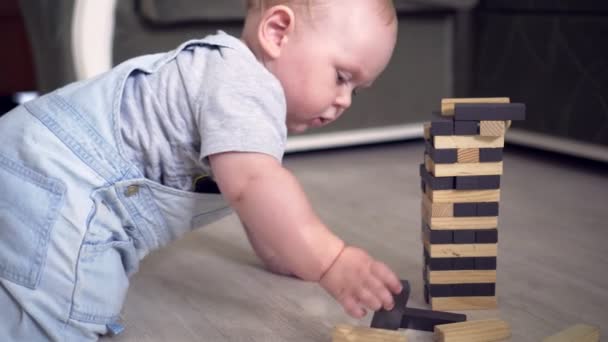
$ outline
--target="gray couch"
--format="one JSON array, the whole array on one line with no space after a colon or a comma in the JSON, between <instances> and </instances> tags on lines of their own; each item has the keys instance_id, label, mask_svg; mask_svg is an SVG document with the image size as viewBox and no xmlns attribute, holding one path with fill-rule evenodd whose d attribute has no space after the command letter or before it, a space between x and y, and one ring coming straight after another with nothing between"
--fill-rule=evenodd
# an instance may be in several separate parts
<instances>
[{"instance_id":1,"label":"gray couch","mask_svg":"<svg viewBox=\"0 0 608 342\"><path fill-rule=\"evenodd\" d=\"M441 97L463 96L467 93L470 70L470 13L478 0L395 0L399 22L399 40L391 63L374 87L360 94L347 114L333 125L306 133L314 139L303 136L290 138L290 150L344 145L409 138L421 135L420 122L427 120L431 111L437 108ZM136 55L169 50L188 39L202 37L219 29L238 35L243 24L244 0L203 1L199 0L115 0L114 20L111 55L113 65ZM96 2L83 0L54 0L51 7L50 1L20 0L27 17L30 34L34 45L50 47L37 50L36 63L38 71L38 83L44 92L76 79L85 77L74 71L78 52L72 45L70 31L87 29L74 26L71 14L80 5ZM51 16L41 15L51 12Z\"/></svg>"}]
</instances>

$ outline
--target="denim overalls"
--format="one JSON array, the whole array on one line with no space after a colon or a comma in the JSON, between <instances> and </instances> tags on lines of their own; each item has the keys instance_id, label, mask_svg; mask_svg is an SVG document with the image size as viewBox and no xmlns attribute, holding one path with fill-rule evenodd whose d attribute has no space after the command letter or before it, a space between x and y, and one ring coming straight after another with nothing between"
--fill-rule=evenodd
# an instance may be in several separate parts
<instances>
[{"instance_id":1,"label":"denim overalls","mask_svg":"<svg viewBox=\"0 0 608 342\"><path fill-rule=\"evenodd\" d=\"M167 187L144 178L138 169L124 158L118 123L122 91L126 78L135 70L153 73L188 45L200 43L192 40L170 53L144 56L130 60L94 79L72 84L18 107L0 118L0 341L80 341L95 340L101 335L120 332L118 319L129 284L129 276L135 272L141 259L151 251L163 246L187 232L225 216L231 212L220 194L187 192Z\"/></svg>"}]
</instances>

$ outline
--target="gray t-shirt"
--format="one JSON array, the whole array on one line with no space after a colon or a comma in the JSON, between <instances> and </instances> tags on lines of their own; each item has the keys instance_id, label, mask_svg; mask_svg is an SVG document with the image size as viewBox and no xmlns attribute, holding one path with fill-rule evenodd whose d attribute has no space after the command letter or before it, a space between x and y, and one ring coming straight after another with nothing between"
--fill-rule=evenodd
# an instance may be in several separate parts
<instances>
[{"instance_id":1,"label":"gray t-shirt","mask_svg":"<svg viewBox=\"0 0 608 342\"><path fill-rule=\"evenodd\" d=\"M154 73L135 72L126 80L121 107L121 132L127 157L139 167L146 177L168 186L184 190L192 190L193 179L202 174L211 174L207 157L213 154L232 151L241 152L256 152L271 155L281 162L286 142L287 132L285 121L286 105L284 93L279 81L259 62L245 44L238 39L222 32L187 45L177 56Z\"/></svg>"}]
</instances>

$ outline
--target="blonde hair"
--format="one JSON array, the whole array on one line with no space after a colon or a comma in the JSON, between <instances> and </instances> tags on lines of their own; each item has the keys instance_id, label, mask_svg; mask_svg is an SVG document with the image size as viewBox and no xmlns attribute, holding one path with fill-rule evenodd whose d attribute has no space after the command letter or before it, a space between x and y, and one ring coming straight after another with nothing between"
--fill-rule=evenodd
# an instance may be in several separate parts
<instances>
[{"instance_id":1,"label":"blonde hair","mask_svg":"<svg viewBox=\"0 0 608 342\"><path fill-rule=\"evenodd\" d=\"M284 4L290 6L305 6L310 15L311 11L311 6L320 1L318 0L246 0L246 5L247 11L256 10L262 11L268 8L278 5ZM382 2L380 13L385 16L387 25L391 25L396 19L396 11L394 5L393 0L376 0ZM359 1L371 1L369 0L356 0ZM330 1L332 0L325 0Z\"/></svg>"}]
</instances>

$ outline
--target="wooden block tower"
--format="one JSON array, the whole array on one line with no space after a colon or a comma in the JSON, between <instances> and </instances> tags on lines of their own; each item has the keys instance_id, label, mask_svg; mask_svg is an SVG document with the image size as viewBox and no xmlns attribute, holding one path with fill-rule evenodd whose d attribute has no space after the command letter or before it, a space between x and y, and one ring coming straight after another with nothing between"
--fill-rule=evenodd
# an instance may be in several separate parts
<instances>
[{"instance_id":1,"label":"wooden block tower","mask_svg":"<svg viewBox=\"0 0 608 342\"><path fill-rule=\"evenodd\" d=\"M510 125L510 120L523 120L525 116L525 104L511 103L509 98L475 98L471 99L443 99L440 113L434 115L430 123L425 124L425 150L424 163L420 167L422 191L422 238L424 246L424 266L425 298L434 310L462 310L495 308L497 304L496 293L496 267L500 189L500 180L503 170L503 150L506 130Z\"/></svg>"}]
</instances>

